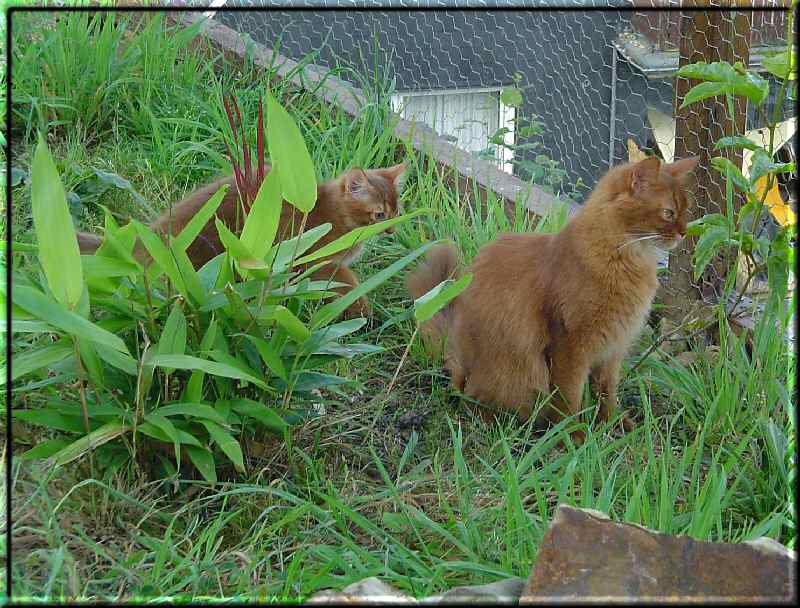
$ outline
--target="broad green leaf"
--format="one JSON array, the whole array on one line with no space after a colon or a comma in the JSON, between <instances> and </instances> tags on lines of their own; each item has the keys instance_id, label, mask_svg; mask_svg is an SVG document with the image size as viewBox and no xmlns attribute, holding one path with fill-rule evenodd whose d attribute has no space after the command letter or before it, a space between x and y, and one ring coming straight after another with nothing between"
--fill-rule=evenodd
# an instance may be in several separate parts
<instances>
[{"instance_id":1,"label":"broad green leaf","mask_svg":"<svg viewBox=\"0 0 800 608\"><path fill-rule=\"evenodd\" d=\"M367 323L366 319L360 318L350 319L326 326L313 332L303 346L303 352L308 354L316 352L323 344L336 343L337 340L362 328Z\"/></svg>"},{"instance_id":2,"label":"broad green leaf","mask_svg":"<svg viewBox=\"0 0 800 608\"><path fill-rule=\"evenodd\" d=\"M113 186L117 188L128 192L136 201L140 206L145 208L147 211L152 213L154 211L151 205L135 190L130 182L117 174L100 170L96 168L91 168L102 184Z\"/></svg>"},{"instance_id":3,"label":"broad green leaf","mask_svg":"<svg viewBox=\"0 0 800 608\"><path fill-rule=\"evenodd\" d=\"M273 246L266 258L272 265L274 272L280 272L289 264L293 256L297 259L330 231L333 226L329 223L324 223L304 232L303 234L281 242Z\"/></svg>"},{"instance_id":4,"label":"broad green leaf","mask_svg":"<svg viewBox=\"0 0 800 608\"><path fill-rule=\"evenodd\" d=\"M208 350L208 355L218 363L229 366L231 368L239 370L240 373L250 378L261 378L261 373L254 370L244 362L241 358L234 356L229 353L222 350L214 349L209 351ZM265 385L265 389L274 392L272 388Z\"/></svg>"},{"instance_id":5,"label":"broad green leaf","mask_svg":"<svg viewBox=\"0 0 800 608\"><path fill-rule=\"evenodd\" d=\"M273 348L270 343L262 339L252 335L247 335L248 339L254 344L266 366L279 377L287 382L288 377L284 366L278 353Z\"/></svg>"},{"instance_id":6,"label":"broad green leaf","mask_svg":"<svg viewBox=\"0 0 800 608\"><path fill-rule=\"evenodd\" d=\"M420 208L410 213L373 224L356 228L327 244L310 254L296 260L296 264L304 264L313 261L347 250L395 225L431 211L429 208Z\"/></svg>"},{"instance_id":7,"label":"broad green leaf","mask_svg":"<svg viewBox=\"0 0 800 608\"><path fill-rule=\"evenodd\" d=\"M137 431L163 442L169 443L171 440L160 428L148 422L144 422L138 426ZM179 428L176 425L177 434L181 444L198 447L202 446L199 440L192 435Z\"/></svg>"},{"instance_id":8,"label":"broad green leaf","mask_svg":"<svg viewBox=\"0 0 800 608\"><path fill-rule=\"evenodd\" d=\"M226 253L221 253L210 260L197 271L197 275L204 293L210 292L214 287L220 274L223 264L226 260ZM207 304L207 297L204 304Z\"/></svg>"},{"instance_id":9,"label":"broad green leaf","mask_svg":"<svg viewBox=\"0 0 800 608\"><path fill-rule=\"evenodd\" d=\"M262 260L270 249L277 234L281 212L282 202L281 190L277 172L273 168L263 180L245 221L240 240L243 245L251 252L256 260Z\"/></svg>"},{"instance_id":10,"label":"broad green leaf","mask_svg":"<svg viewBox=\"0 0 800 608\"><path fill-rule=\"evenodd\" d=\"M750 188L749 182L744 176L739 168L735 164L725 157L715 157L711 159L711 163L723 176L727 176L727 171L730 171L730 178L738 189L742 191L747 192Z\"/></svg>"},{"instance_id":11,"label":"broad green leaf","mask_svg":"<svg viewBox=\"0 0 800 608\"><path fill-rule=\"evenodd\" d=\"M197 468L205 480L213 484L217 481L214 458L210 451L207 448L190 446L186 448L192 462Z\"/></svg>"},{"instance_id":12,"label":"broad green leaf","mask_svg":"<svg viewBox=\"0 0 800 608\"><path fill-rule=\"evenodd\" d=\"M212 406L201 403L191 403L183 402L160 406L156 411L161 415L166 417L180 415L196 418L203 418L225 425L226 421Z\"/></svg>"},{"instance_id":13,"label":"broad green leaf","mask_svg":"<svg viewBox=\"0 0 800 608\"><path fill-rule=\"evenodd\" d=\"M176 459L176 465L180 468L180 441L178 431L172 423L165 416L158 412L152 412L144 417L144 420L157 427L172 441L174 446Z\"/></svg>"},{"instance_id":14,"label":"broad green leaf","mask_svg":"<svg viewBox=\"0 0 800 608\"><path fill-rule=\"evenodd\" d=\"M755 73L745 70L740 61L733 65L726 62L700 62L683 66L678 71L677 75L683 77L706 81L692 88L687 94L681 107L708 97L726 93L746 97L756 105L760 105L769 94L769 82ZM719 83L722 87L712 87L710 83ZM705 92L702 96L694 91L698 89Z\"/></svg>"},{"instance_id":15,"label":"broad green leaf","mask_svg":"<svg viewBox=\"0 0 800 608\"><path fill-rule=\"evenodd\" d=\"M258 281L250 281L240 282L232 285L232 290L243 300L260 297L263 291L266 297L265 301L276 298L303 294L304 290L299 290L297 285L284 286L289 279L289 274L273 274L273 284L280 286L267 292L265 283ZM222 292L215 290L200 308L201 311L210 311L230 304L230 299L227 294L228 284ZM306 286L307 291L318 290L324 290L328 283L324 281L318 281ZM332 286L345 285L334 283Z\"/></svg>"},{"instance_id":16,"label":"broad green leaf","mask_svg":"<svg viewBox=\"0 0 800 608\"><path fill-rule=\"evenodd\" d=\"M130 431L131 426L116 422L112 422L104 425L72 443L56 453L51 457L52 463L56 466L64 465L82 456L88 452Z\"/></svg>"},{"instance_id":17,"label":"broad green leaf","mask_svg":"<svg viewBox=\"0 0 800 608\"><path fill-rule=\"evenodd\" d=\"M39 321L12 319L12 333L45 333L54 332L54 328L46 323ZM0 333L7 333L8 329L7 320L4 318L0 320Z\"/></svg>"},{"instance_id":18,"label":"broad green leaf","mask_svg":"<svg viewBox=\"0 0 800 608\"><path fill-rule=\"evenodd\" d=\"M215 223L220 239L226 250L236 261L254 258L253 254L244 246L236 235L228 229L226 225L217 218L215 218Z\"/></svg>"},{"instance_id":19,"label":"broad green leaf","mask_svg":"<svg viewBox=\"0 0 800 608\"><path fill-rule=\"evenodd\" d=\"M104 372L104 368L99 357L94 344L85 340L77 339L80 358L84 368L87 372L91 381L96 387L101 388L105 387Z\"/></svg>"},{"instance_id":20,"label":"broad green leaf","mask_svg":"<svg viewBox=\"0 0 800 608\"><path fill-rule=\"evenodd\" d=\"M13 417L27 422L36 425L67 432L80 433L86 433L86 428L82 416L78 414L72 415L68 415L46 408L39 409L15 410L12 413Z\"/></svg>"},{"instance_id":21,"label":"broad green leaf","mask_svg":"<svg viewBox=\"0 0 800 608\"><path fill-rule=\"evenodd\" d=\"M89 402L87 405L87 411L90 418L101 418L105 417L120 418L124 418L127 413L122 409L114 405L107 403L98 404ZM82 414L82 405L77 402L58 400L49 400L46 405L47 410L56 411L68 415L75 415Z\"/></svg>"},{"instance_id":22,"label":"broad green leaf","mask_svg":"<svg viewBox=\"0 0 800 608\"><path fill-rule=\"evenodd\" d=\"M188 382L184 395L185 400L191 402L199 402L202 398L202 389L205 373L201 370L194 370ZM201 341L199 351L204 352L210 350L215 342L217 327L217 321L213 317Z\"/></svg>"},{"instance_id":23,"label":"broad green leaf","mask_svg":"<svg viewBox=\"0 0 800 608\"><path fill-rule=\"evenodd\" d=\"M755 183L758 179L771 173L779 174L794 171L795 167L795 163L777 163L772 160L767 152L762 149L759 149L754 152L749 170L749 178L751 183Z\"/></svg>"},{"instance_id":24,"label":"broad green leaf","mask_svg":"<svg viewBox=\"0 0 800 608\"><path fill-rule=\"evenodd\" d=\"M26 460L47 458L58 452L70 444L70 440L62 438L59 438L45 441L28 450L21 455L21 459Z\"/></svg>"},{"instance_id":25,"label":"broad green leaf","mask_svg":"<svg viewBox=\"0 0 800 608\"><path fill-rule=\"evenodd\" d=\"M92 342L103 344L124 353L129 354L124 342L117 336L103 329L86 319L64 308L58 303L51 300L35 289L17 284L14 289L14 303L39 319L67 333Z\"/></svg>"},{"instance_id":26,"label":"broad green leaf","mask_svg":"<svg viewBox=\"0 0 800 608\"><path fill-rule=\"evenodd\" d=\"M437 241L432 241L421 246L381 271L373 275L363 283L336 300L320 308L313 316L310 323L312 330L319 329L340 315L344 310L358 299L382 283L388 278L396 275L406 266L426 252Z\"/></svg>"},{"instance_id":27,"label":"broad green leaf","mask_svg":"<svg viewBox=\"0 0 800 608\"><path fill-rule=\"evenodd\" d=\"M313 209L317 198L316 176L313 164L301 132L288 112L268 92L267 97L267 139L273 171L277 171L283 198L301 211L307 213Z\"/></svg>"},{"instance_id":28,"label":"broad green leaf","mask_svg":"<svg viewBox=\"0 0 800 608\"><path fill-rule=\"evenodd\" d=\"M713 257L728 240L729 234L728 229L718 226L712 226L703 233L696 243L694 254L694 279L697 280L701 275L708 264Z\"/></svg>"},{"instance_id":29,"label":"broad green leaf","mask_svg":"<svg viewBox=\"0 0 800 608\"><path fill-rule=\"evenodd\" d=\"M74 355L74 345L69 341L61 338L58 342L34 349L30 350L14 355L11 361L11 380L13 381L22 376L43 368L48 368L53 364L58 362L70 356ZM0 369L2 376L0 376L0 386L5 385L6 381L6 375L5 364Z\"/></svg>"},{"instance_id":30,"label":"broad green leaf","mask_svg":"<svg viewBox=\"0 0 800 608\"><path fill-rule=\"evenodd\" d=\"M172 243L169 249L173 256L178 271L186 286L187 291L191 296L195 303L202 304L205 300L206 296L199 277L190 260L186 252L178 248Z\"/></svg>"},{"instance_id":31,"label":"broad green leaf","mask_svg":"<svg viewBox=\"0 0 800 608\"><path fill-rule=\"evenodd\" d=\"M290 310L283 306L277 305L273 311L272 316L287 332L293 339L300 343L304 342L310 336L310 332L300 319L293 314Z\"/></svg>"},{"instance_id":32,"label":"broad green leaf","mask_svg":"<svg viewBox=\"0 0 800 608\"><path fill-rule=\"evenodd\" d=\"M137 235L135 227L131 222L122 228L118 227L109 209L105 209L105 222L103 242L95 253L96 256L108 257L121 260L134 265L141 271L141 266L137 260L133 257L133 251L136 243Z\"/></svg>"},{"instance_id":33,"label":"broad green leaf","mask_svg":"<svg viewBox=\"0 0 800 608\"><path fill-rule=\"evenodd\" d=\"M718 150L729 147L744 148L754 151L761 149L761 147L745 136L727 136L721 138L715 142L714 149Z\"/></svg>"},{"instance_id":34,"label":"broad green leaf","mask_svg":"<svg viewBox=\"0 0 800 608\"><path fill-rule=\"evenodd\" d=\"M38 257L51 291L57 301L71 309L75 307L81 297L83 288L83 275L77 238L63 187L56 167L41 133L32 164L31 207L39 251Z\"/></svg>"},{"instance_id":35,"label":"broad green leaf","mask_svg":"<svg viewBox=\"0 0 800 608\"><path fill-rule=\"evenodd\" d=\"M282 417L273 409L261 403L247 399L237 399L231 401L231 405L234 411L245 416L255 419L265 426L269 431L281 437L288 426L288 425Z\"/></svg>"},{"instance_id":36,"label":"broad green leaf","mask_svg":"<svg viewBox=\"0 0 800 608\"><path fill-rule=\"evenodd\" d=\"M191 356L185 355L156 355L152 361L152 365L160 367L167 367L181 369L201 370L212 375L249 381L259 387L268 390L267 385L260 379L243 372L236 368L229 365L206 360Z\"/></svg>"},{"instance_id":37,"label":"broad green leaf","mask_svg":"<svg viewBox=\"0 0 800 608\"><path fill-rule=\"evenodd\" d=\"M353 380L330 374L326 374L318 372L308 371L296 375L294 379L293 390L307 392L318 389L353 383ZM281 381L276 381L279 386Z\"/></svg>"},{"instance_id":38,"label":"broad green leaf","mask_svg":"<svg viewBox=\"0 0 800 608\"><path fill-rule=\"evenodd\" d=\"M174 260L169 250L160 237L148 227L133 219L132 221L141 241L152 258L155 261L147 271L149 276L153 278L157 277L161 272L165 273L170 280L179 292L186 298L190 297L185 284Z\"/></svg>"},{"instance_id":39,"label":"broad green leaf","mask_svg":"<svg viewBox=\"0 0 800 608\"><path fill-rule=\"evenodd\" d=\"M330 358L341 358L350 359L358 355L372 354L384 351L384 347L370 344L353 344L351 343L341 344L335 342L331 343L327 343L314 349L309 353L320 356L319 358L313 357L309 361L313 362L315 358L320 361L325 360L333 360ZM304 345L304 352L307 350Z\"/></svg>"},{"instance_id":40,"label":"broad green leaf","mask_svg":"<svg viewBox=\"0 0 800 608\"><path fill-rule=\"evenodd\" d=\"M248 309L240 295L235 291L230 283L225 286L224 291L227 301L228 299L230 315L235 319L243 321L247 321L250 317Z\"/></svg>"},{"instance_id":41,"label":"broad green leaf","mask_svg":"<svg viewBox=\"0 0 800 608\"><path fill-rule=\"evenodd\" d=\"M229 433L216 423L204 420L200 422L205 426L214 442L220 447L225 454L234 464L237 471L245 473L242 450L237 440Z\"/></svg>"},{"instance_id":42,"label":"broad green leaf","mask_svg":"<svg viewBox=\"0 0 800 608\"><path fill-rule=\"evenodd\" d=\"M523 102L522 94L518 88L511 86L509 87L505 87L501 90L500 97L500 102L506 106L517 108L521 106Z\"/></svg>"},{"instance_id":43,"label":"broad green leaf","mask_svg":"<svg viewBox=\"0 0 800 608\"><path fill-rule=\"evenodd\" d=\"M125 276L136 274L141 271L141 266L116 258L107 257L96 255L81 255L80 258L84 274L87 279L98 279Z\"/></svg>"},{"instance_id":44,"label":"broad green leaf","mask_svg":"<svg viewBox=\"0 0 800 608\"><path fill-rule=\"evenodd\" d=\"M29 243L11 242L11 249L13 253L37 252L39 248L36 244ZM7 248L7 243L4 241L0 241L0 251L5 251Z\"/></svg>"},{"instance_id":45,"label":"broad green leaf","mask_svg":"<svg viewBox=\"0 0 800 608\"><path fill-rule=\"evenodd\" d=\"M467 273L456 280L450 279L443 281L419 298L414 303L414 316L419 323L423 323L431 318L468 287L472 280L472 273Z\"/></svg>"},{"instance_id":46,"label":"broad green leaf","mask_svg":"<svg viewBox=\"0 0 800 608\"><path fill-rule=\"evenodd\" d=\"M711 214L707 214L697 219L690 222L690 226L720 226L731 232L732 232L734 228L730 219L722 213L713 213Z\"/></svg>"},{"instance_id":47,"label":"broad green leaf","mask_svg":"<svg viewBox=\"0 0 800 608\"><path fill-rule=\"evenodd\" d=\"M176 248L185 251L194 241L215 213L225 196L229 188L229 184L224 184L203 206L192 218L175 238L173 244Z\"/></svg>"},{"instance_id":48,"label":"broad green leaf","mask_svg":"<svg viewBox=\"0 0 800 608\"><path fill-rule=\"evenodd\" d=\"M138 372L138 365L136 360L128 354L109 347L99 343L94 343L94 347L104 362L132 376L136 376Z\"/></svg>"},{"instance_id":49,"label":"broad green leaf","mask_svg":"<svg viewBox=\"0 0 800 608\"><path fill-rule=\"evenodd\" d=\"M784 79L795 80L797 73L797 53L793 49L791 53L787 50L765 57L762 61L762 66L770 73L779 78Z\"/></svg>"},{"instance_id":50,"label":"broad green leaf","mask_svg":"<svg viewBox=\"0 0 800 608\"><path fill-rule=\"evenodd\" d=\"M179 304L175 302L162 332L156 348L157 355L180 355L184 354L186 347L187 325L186 320ZM165 367L165 373L172 373L174 370Z\"/></svg>"},{"instance_id":51,"label":"broad green leaf","mask_svg":"<svg viewBox=\"0 0 800 608\"><path fill-rule=\"evenodd\" d=\"M710 97L714 97L726 93L730 88L726 83L720 82L703 82L691 88L685 95L681 108L682 109L694 103L701 101Z\"/></svg>"},{"instance_id":52,"label":"broad green leaf","mask_svg":"<svg viewBox=\"0 0 800 608\"><path fill-rule=\"evenodd\" d=\"M773 242L771 254L767 258L768 281L771 291L770 296L781 302L785 299L788 288L789 259L788 252L791 246L788 241L785 231L781 231Z\"/></svg>"}]
</instances>

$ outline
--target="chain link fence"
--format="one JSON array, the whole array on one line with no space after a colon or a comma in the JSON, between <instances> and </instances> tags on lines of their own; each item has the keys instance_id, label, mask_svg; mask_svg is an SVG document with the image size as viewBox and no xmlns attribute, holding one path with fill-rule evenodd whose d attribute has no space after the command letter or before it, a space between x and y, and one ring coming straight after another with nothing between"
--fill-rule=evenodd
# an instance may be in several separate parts
<instances>
[{"instance_id":1,"label":"chain link fence","mask_svg":"<svg viewBox=\"0 0 800 608\"><path fill-rule=\"evenodd\" d=\"M347 65L385 75L392 83L391 104L403 117L423 122L463 149L482 157L494 159L500 168L579 204L608 168L643 153L658 155L668 162L692 152L702 158L693 192L693 218L724 207L724 183L710 165L715 140L731 131L721 104L715 100L680 111L676 109L688 86L679 84L674 75L680 64L701 60L741 60L757 70L766 54L785 45L787 13L779 0L753 0L751 10L680 12L681 3L673 0L625 1L534 1L474 0L456 3L444 0L349 1L345 0L218 0L213 3L213 18L247 37L295 60L315 51L315 63L327 67ZM664 299L674 308L686 310L686 300L717 301L724 273L735 263L729 260L712 264L698 284L691 279L691 242L686 252L671 255ZM781 111L784 122L778 134L778 157L785 162L794 161L796 88ZM741 106L735 124L761 143L764 114ZM780 177L780 195L796 209L796 173ZM773 235L777 227L773 218L766 217L760 230ZM771 113L778 84L771 81L771 95L763 109ZM258 11L222 10L234 7L258 7Z\"/></svg>"}]
</instances>

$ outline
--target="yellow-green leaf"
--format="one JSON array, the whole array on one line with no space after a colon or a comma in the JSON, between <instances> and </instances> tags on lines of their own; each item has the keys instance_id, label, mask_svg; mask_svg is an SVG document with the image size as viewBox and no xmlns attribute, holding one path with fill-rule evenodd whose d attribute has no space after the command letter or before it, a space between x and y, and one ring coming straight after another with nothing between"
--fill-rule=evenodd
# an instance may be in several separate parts
<instances>
[{"instance_id":1,"label":"yellow-green leaf","mask_svg":"<svg viewBox=\"0 0 800 608\"><path fill-rule=\"evenodd\" d=\"M255 259L262 260L271 247L277 233L282 205L281 189L277 171L273 169L267 175L263 181L247 216L240 239L241 243L250 251Z\"/></svg>"},{"instance_id":2,"label":"yellow-green leaf","mask_svg":"<svg viewBox=\"0 0 800 608\"><path fill-rule=\"evenodd\" d=\"M273 168L278 174L283 198L303 212L310 212L314 207L317 197L317 187L314 166L302 135L297 125L285 109L268 92L267 97L267 138Z\"/></svg>"},{"instance_id":3,"label":"yellow-green leaf","mask_svg":"<svg viewBox=\"0 0 800 608\"><path fill-rule=\"evenodd\" d=\"M78 243L63 187L56 167L48 148L40 134L32 165L32 178L31 203L33 219L39 250L39 259L50 289L57 301L71 309L75 307L81 297L83 289L83 274Z\"/></svg>"}]
</instances>

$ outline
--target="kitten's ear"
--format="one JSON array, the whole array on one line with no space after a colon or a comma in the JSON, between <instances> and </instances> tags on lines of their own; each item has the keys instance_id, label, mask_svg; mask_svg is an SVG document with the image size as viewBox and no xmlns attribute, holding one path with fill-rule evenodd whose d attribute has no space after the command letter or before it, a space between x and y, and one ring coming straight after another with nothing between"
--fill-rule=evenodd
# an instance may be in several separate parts
<instances>
[{"instance_id":1,"label":"kitten's ear","mask_svg":"<svg viewBox=\"0 0 800 608\"><path fill-rule=\"evenodd\" d=\"M638 162L633 165L630 175L630 191L635 194L641 191L647 184L651 184L657 181L658 176L661 164L658 157L652 156Z\"/></svg>"},{"instance_id":2,"label":"kitten's ear","mask_svg":"<svg viewBox=\"0 0 800 608\"><path fill-rule=\"evenodd\" d=\"M700 159L699 155L688 158L679 160L667 165L664 165L663 169L680 182L685 182L688 176L696 167Z\"/></svg>"},{"instance_id":3,"label":"kitten's ear","mask_svg":"<svg viewBox=\"0 0 800 608\"><path fill-rule=\"evenodd\" d=\"M368 179L366 174L363 169L357 167L350 170L345 176L345 190L351 195L356 198L364 198L368 196L367 187Z\"/></svg>"},{"instance_id":4,"label":"kitten's ear","mask_svg":"<svg viewBox=\"0 0 800 608\"><path fill-rule=\"evenodd\" d=\"M392 184L397 194L401 194L406 176L406 163L403 162L387 169L383 172Z\"/></svg>"}]
</instances>

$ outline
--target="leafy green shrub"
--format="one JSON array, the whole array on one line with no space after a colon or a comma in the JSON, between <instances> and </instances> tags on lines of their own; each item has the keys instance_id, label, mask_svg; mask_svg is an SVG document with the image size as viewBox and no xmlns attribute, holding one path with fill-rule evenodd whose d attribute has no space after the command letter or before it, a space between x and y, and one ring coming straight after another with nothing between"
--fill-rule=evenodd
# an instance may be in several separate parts
<instances>
[{"instance_id":1,"label":"leafy green shrub","mask_svg":"<svg viewBox=\"0 0 800 608\"><path fill-rule=\"evenodd\" d=\"M757 251L765 262L773 300L780 303L786 298L789 269L794 267L794 249L789 243L796 238L796 224L792 221L781 221L777 236L771 240L765 236L757 236L757 230L763 213L772 206L767 200L779 174L795 172L795 163L775 162L774 135L779 123L789 82L796 77L796 55L789 36L789 46L787 51L768 57L763 66L781 81L772 113L767 119L770 143L766 146L759 145L741 134L733 133L718 140L715 145L715 150L746 149L752 152L748 177L726 156L713 157L712 164L726 179L726 212L708 214L690 223L688 233L699 237L694 252L694 275L697 280L716 253L725 248L733 248L747 257L752 266L746 283L764 267L756 261L753 253ZM769 82L754 72L746 69L741 63L716 62L710 63L700 62L682 67L677 75L703 81L687 92L682 107L716 96L723 96L730 121L734 124L734 96L746 97L758 110L769 96ZM734 189L744 194L746 202L739 210L734 210ZM727 287L730 292L735 273L731 272Z\"/></svg>"},{"instance_id":2,"label":"leafy green shrub","mask_svg":"<svg viewBox=\"0 0 800 608\"><path fill-rule=\"evenodd\" d=\"M722 96L733 126L734 96L744 97L764 114L769 134L768 145L759 145L740 133L732 133L716 141L715 150L747 149L751 152L747 176L729 159L722 155L711 159L712 164L726 179L726 212L708 214L690 223L688 233L699 237L692 255L696 280L717 253L727 250L749 261L747 278L732 306L727 303L735 285L736 271L728 273L716 320L720 329L720 363L702 368L702 381L684 385L677 381L672 384L696 422L702 421L704 432L759 437L764 459L754 466L763 474L751 476L759 482L746 490L754 511L763 516L774 508L774 498L782 506L782 518L790 531L788 545L793 547L796 539L794 504L796 493L796 455L795 401L790 398L796 362L786 343L785 332L796 309L796 293L791 304L786 306L789 274L795 266L796 219L793 212L779 197L771 198L779 174L795 172L795 164L775 161L775 130L784 118L781 114L786 96L797 76L797 62L792 33L792 16L798 2L794 1L787 20L787 49L766 58L762 65L780 82L772 111L768 117L762 108L769 95L769 81L737 62L696 63L682 67L677 75L703 81L687 92L683 107L711 97ZM736 313L752 279L766 269L770 291L764 310L757 320L748 348L730 333L726 320ZM773 239L757 233L764 212L772 212L780 225ZM745 203L737 210L734 206L734 190L742 193ZM673 380L681 379L681 372L670 372ZM736 468L745 469L748 465L736 463Z\"/></svg>"},{"instance_id":3,"label":"leafy green shrub","mask_svg":"<svg viewBox=\"0 0 800 608\"><path fill-rule=\"evenodd\" d=\"M490 160L496 160L497 151L504 149L511 151L514 155L511 161L515 174L525 181L529 181L564 200L575 201L580 198L580 192L585 186L580 178L575 185L565 183L567 173L560 164L541 151L543 143L538 140L544 131L544 127L535 114L527 115L522 112L523 90L532 85L520 86L521 74L514 74L515 85L503 88L500 98L504 105L516 108L516 116L513 120L516 142L508 143L504 137L512 131L506 126L499 127L489 138L490 147L478 152L478 157Z\"/></svg>"},{"instance_id":4,"label":"leafy green shrub","mask_svg":"<svg viewBox=\"0 0 800 608\"><path fill-rule=\"evenodd\" d=\"M425 252L427 245L412 251L344 295L322 305L339 283L312 280L310 274L326 262L321 258L350 248L389 226L423 213L424 209L351 232L316 250L312 248L332 227L325 223L293 238L274 243L283 199L306 214L314 208L317 192L313 165L297 125L272 96L268 96L266 135L272 167L256 191L239 238L217 220L217 227L226 251L195 271L185 251L223 200L224 188L216 193L177 236L164 240L137 220L121 228L107 211L103 243L94 255L80 255L63 187L49 151L41 136L31 169L32 205L37 245L14 247L13 264L13 325L5 331L24 337L13 341L12 380L28 379L12 389L39 407L13 410L16 419L66 433L33 447L22 458L48 458L57 466L88 455L105 469L117 469L136 457L149 454L154 440L176 459L156 455L166 473L173 473L185 454L207 481L216 481L220 452L239 471L245 470L241 440L253 425L290 441L289 425L313 413L299 405L312 396L312 390L344 384L346 379L324 371L331 361L379 351L380 347L342 341L365 324L365 318L337 322L337 318L353 302ZM138 237L152 260L143 266L132 254ZM40 266L20 264L22 256L34 256ZM264 138L259 135L259 161L263 170Z\"/></svg>"}]
</instances>

